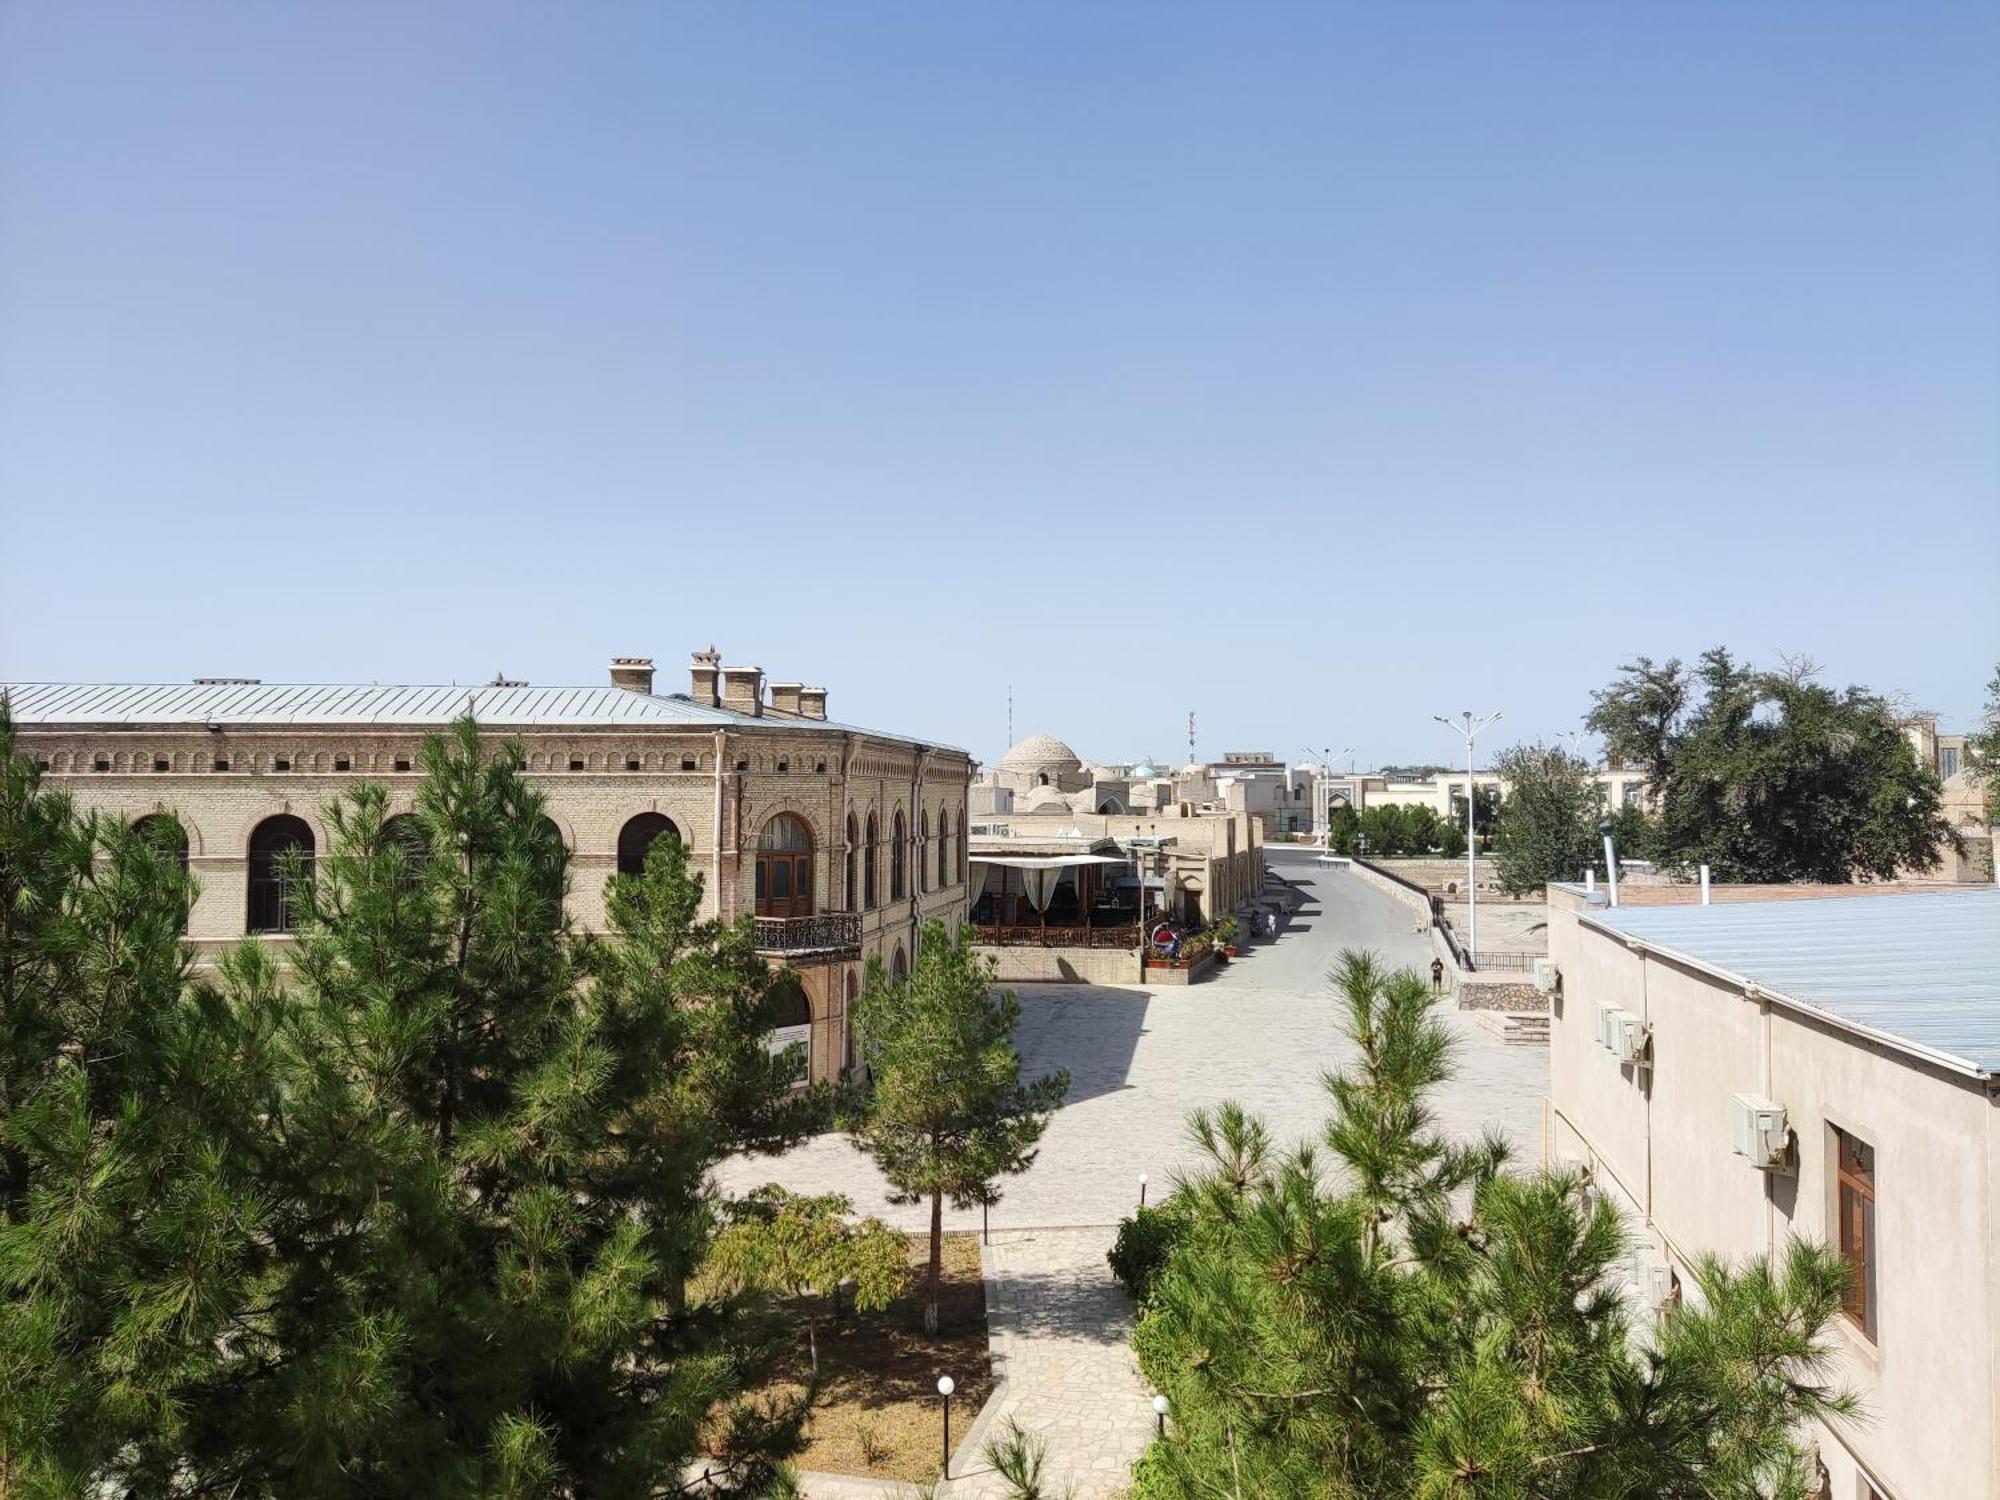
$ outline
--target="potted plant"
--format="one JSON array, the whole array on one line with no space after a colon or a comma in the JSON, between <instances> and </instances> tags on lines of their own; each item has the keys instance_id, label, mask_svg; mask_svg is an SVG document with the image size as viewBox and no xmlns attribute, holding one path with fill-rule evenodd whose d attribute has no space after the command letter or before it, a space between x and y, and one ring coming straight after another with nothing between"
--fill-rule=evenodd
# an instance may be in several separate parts
<instances>
[{"instance_id":1,"label":"potted plant","mask_svg":"<svg viewBox=\"0 0 2000 1500\"><path fill-rule=\"evenodd\" d=\"M1216 921L1213 930L1216 941L1221 945L1222 951L1226 958L1235 958L1238 952L1237 941L1240 929L1237 919L1231 914L1225 914Z\"/></svg>"}]
</instances>

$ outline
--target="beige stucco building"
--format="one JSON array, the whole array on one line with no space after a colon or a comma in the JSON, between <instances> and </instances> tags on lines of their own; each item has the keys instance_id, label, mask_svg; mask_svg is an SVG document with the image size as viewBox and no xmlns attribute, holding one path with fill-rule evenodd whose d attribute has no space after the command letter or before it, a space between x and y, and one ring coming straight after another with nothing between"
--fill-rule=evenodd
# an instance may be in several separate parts
<instances>
[{"instance_id":1,"label":"beige stucco building","mask_svg":"<svg viewBox=\"0 0 2000 1500\"><path fill-rule=\"evenodd\" d=\"M1642 1307L1698 1295L1688 1267L1704 1251L1738 1259L1778 1253L1795 1234L1838 1247L1856 1268L1855 1288L1835 1329L1836 1379L1860 1395L1870 1418L1816 1434L1832 1500L1963 1500L2000 1495L2000 1052L2000 889L1920 890L1841 887L1718 889L1707 907L1687 888L1632 888L1618 909L1571 886L1550 889L1549 954L1559 981L1551 1015L1548 1149L1552 1160L1587 1165L1597 1187L1622 1207L1636 1242L1630 1272Z\"/></svg>"},{"instance_id":2,"label":"beige stucco building","mask_svg":"<svg viewBox=\"0 0 2000 1500\"><path fill-rule=\"evenodd\" d=\"M421 739L470 711L493 737L519 741L531 780L570 851L570 912L584 930L603 926L605 881L618 869L638 869L653 838L679 838L704 881L707 915L753 918L759 949L800 973L806 1004L788 1019L780 1041L807 1041L811 1077L834 1077L850 1058L847 1013L868 958L907 967L923 921L936 917L954 930L966 915L968 755L957 749L829 721L824 689L766 681L761 668L724 666L713 650L694 655L686 692L655 692L650 659L617 659L604 686L545 687L503 682L483 686L281 685L234 679L170 685L21 684L4 687L21 745L82 808L132 820L167 813L179 821L200 892L190 914L189 937L204 954L254 931L280 946L288 941L279 852L293 846L312 854L329 846L323 807L361 778L386 784L394 812L413 806Z\"/></svg>"},{"instance_id":3,"label":"beige stucco building","mask_svg":"<svg viewBox=\"0 0 2000 1500\"><path fill-rule=\"evenodd\" d=\"M1996 863L2000 863L2000 830L1991 826L1986 811L1986 788L1975 778L1966 734L1940 733L1935 716L1923 715L1906 721L1903 729L1921 763L1938 774L1943 815L1959 836L1956 843L1940 847L1940 866L1915 878L1954 882L1978 882L1996 879Z\"/></svg>"}]
</instances>

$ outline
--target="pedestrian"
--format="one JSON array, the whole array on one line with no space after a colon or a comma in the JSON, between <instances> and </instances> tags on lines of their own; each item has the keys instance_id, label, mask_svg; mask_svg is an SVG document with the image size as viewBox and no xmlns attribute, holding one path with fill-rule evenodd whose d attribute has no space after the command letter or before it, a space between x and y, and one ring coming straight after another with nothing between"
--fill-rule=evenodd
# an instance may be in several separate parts
<instances>
[{"instance_id":1,"label":"pedestrian","mask_svg":"<svg viewBox=\"0 0 2000 1500\"><path fill-rule=\"evenodd\" d=\"M1441 993L1444 968L1441 958L1434 957L1430 966L1433 994Z\"/></svg>"}]
</instances>

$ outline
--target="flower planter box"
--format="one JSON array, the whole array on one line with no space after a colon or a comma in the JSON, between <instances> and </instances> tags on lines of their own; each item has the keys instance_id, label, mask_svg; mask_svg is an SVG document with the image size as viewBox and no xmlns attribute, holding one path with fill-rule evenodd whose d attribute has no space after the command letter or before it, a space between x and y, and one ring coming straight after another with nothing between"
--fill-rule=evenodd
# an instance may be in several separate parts
<instances>
[{"instance_id":1,"label":"flower planter box","mask_svg":"<svg viewBox=\"0 0 2000 1500\"><path fill-rule=\"evenodd\" d=\"M1212 951L1192 960L1147 958L1145 965L1146 982L1164 986L1180 986L1195 983L1218 961Z\"/></svg>"}]
</instances>

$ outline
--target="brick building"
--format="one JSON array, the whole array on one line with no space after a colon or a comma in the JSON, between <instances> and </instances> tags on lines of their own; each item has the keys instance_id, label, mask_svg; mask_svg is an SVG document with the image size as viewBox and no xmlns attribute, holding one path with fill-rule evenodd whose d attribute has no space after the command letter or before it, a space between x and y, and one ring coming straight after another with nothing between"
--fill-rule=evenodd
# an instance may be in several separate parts
<instances>
[{"instance_id":1,"label":"brick building","mask_svg":"<svg viewBox=\"0 0 2000 1500\"><path fill-rule=\"evenodd\" d=\"M625 657L612 662L609 686L545 687L502 681L483 686L290 685L224 678L169 685L16 684L4 687L21 745L82 808L134 820L165 813L178 820L200 893L189 916L189 937L203 955L252 932L280 945L289 941L281 875L283 849L325 850L329 834L321 810L340 791L363 777L387 785L393 813L413 806L420 740L469 711L495 739L516 739L570 855L570 911L584 930L603 926L605 881L615 870L639 868L653 838L680 838L705 882L704 909L726 919L753 915L759 949L800 973L804 997L780 1037L808 1041L811 1077L834 1077L852 1055L847 1012L870 956L895 969L908 966L922 922L935 917L954 930L966 917L966 806L973 765L965 751L828 721L825 690L765 681L761 668L724 666L713 650L694 655L688 692L655 693L651 660Z\"/></svg>"}]
</instances>

